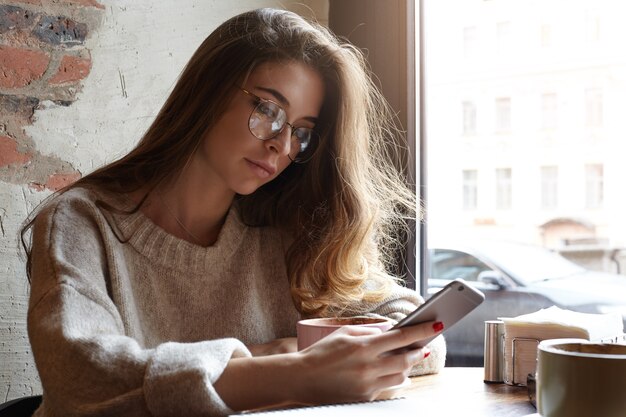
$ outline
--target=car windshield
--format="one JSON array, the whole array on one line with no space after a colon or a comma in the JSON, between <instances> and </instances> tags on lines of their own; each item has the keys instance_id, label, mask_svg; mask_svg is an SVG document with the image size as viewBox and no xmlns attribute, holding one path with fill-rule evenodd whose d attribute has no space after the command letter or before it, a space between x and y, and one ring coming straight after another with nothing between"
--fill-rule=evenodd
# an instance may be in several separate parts
<instances>
[{"instance_id":1,"label":"car windshield","mask_svg":"<svg viewBox=\"0 0 626 417\"><path fill-rule=\"evenodd\" d=\"M568 260L559 254L544 248L536 246L520 244L505 244L501 243L491 245L487 248L481 248L484 254L508 272L519 278L523 278L525 282L535 282L553 279L559 279L586 271L582 267Z\"/></svg>"}]
</instances>

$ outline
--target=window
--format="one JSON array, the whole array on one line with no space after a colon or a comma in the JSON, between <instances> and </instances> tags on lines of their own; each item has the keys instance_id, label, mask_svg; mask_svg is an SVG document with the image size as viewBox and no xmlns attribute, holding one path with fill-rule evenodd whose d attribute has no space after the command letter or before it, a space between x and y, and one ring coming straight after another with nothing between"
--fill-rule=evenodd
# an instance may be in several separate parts
<instances>
[{"instance_id":1,"label":"window","mask_svg":"<svg viewBox=\"0 0 626 417\"><path fill-rule=\"evenodd\" d=\"M563 0L542 0L541 7L528 14L527 3L500 0L469 2L465 0L425 0L423 4L423 83L424 137L427 162L420 165L426 174L424 188L428 190L426 205L428 211L427 240L436 241L444 237L507 239L541 245L570 255L584 249L571 247L580 237L580 232L562 222L571 219L586 225L585 237L605 244L587 259L581 254L576 260L590 269L626 274L626 205L621 184L626 176L626 165L619 156L626 155L626 117L622 117L626 82L626 66L621 39L626 39L626 25L615 17L623 15L623 2L588 0L567 3L568 13L563 15ZM515 52L504 60L496 54L498 48L503 51L508 43ZM480 58L467 65L465 58L468 51L481 51ZM558 224L547 239L543 227ZM607 257L615 250L624 255L617 261ZM463 34L465 49L460 48L459 35ZM473 140L463 140L470 133ZM451 125L450 117L458 121Z\"/></svg>"},{"instance_id":2,"label":"window","mask_svg":"<svg viewBox=\"0 0 626 417\"><path fill-rule=\"evenodd\" d=\"M510 33L511 29L511 23L507 21L497 23L497 54L500 56L508 54L511 50L512 47L511 42L511 37Z\"/></svg>"},{"instance_id":3,"label":"window","mask_svg":"<svg viewBox=\"0 0 626 417\"><path fill-rule=\"evenodd\" d=\"M422 7L420 62L421 110L416 118L422 129L420 170L427 218L420 232L430 257L423 257L423 266L432 272L421 286L431 293L453 277L480 278L470 283L488 294L481 311L489 311L488 318L518 315L544 308L536 304L531 307L513 296L520 294L516 282L538 283L538 279L554 279L565 290L577 291L579 300L590 294L584 283L580 288L545 261L545 256L574 261L570 268L626 275L626 201L622 184L626 174L626 137L625 96L626 64L622 39L626 39L626 25L617 16L623 16L624 2L589 0L543 0L531 12L527 2L506 1L428 0L418 2ZM474 353L470 353L470 334L481 336L485 317L468 318L467 325L447 333L448 358L454 358L458 365L473 366L467 356L482 355L482 340L477 336ZM459 254L443 250L454 250L474 256L490 268L481 272ZM611 292L598 281L594 295ZM471 62L467 61L468 50L478 53ZM609 297L585 304L602 305ZM544 257L532 255L521 247L541 253ZM465 39L465 48L461 48L461 33ZM532 294L527 300L540 301ZM582 303L570 307L582 308Z\"/></svg>"},{"instance_id":4,"label":"window","mask_svg":"<svg viewBox=\"0 0 626 417\"><path fill-rule=\"evenodd\" d=\"M501 98L496 98L496 132L509 132L511 129L511 99L507 97Z\"/></svg>"},{"instance_id":5,"label":"window","mask_svg":"<svg viewBox=\"0 0 626 417\"><path fill-rule=\"evenodd\" d=\"M499 210L509 210L512 206L512 170L509 168L500 168L496 170L496 208Z\"/></svg>"},{"instance_id":6,"label":"window","mask_svg":"<svg viewBox=\"0 0 626 417\"><path fill-rule=\"evenodd\" d=\"M585 190L586 196L586 208L591 209L597 209L603 207L604 191L603 192L604 184L603 164L589 164L585 166L586 182L586 186Z\"/></svg>"},{"instance_id":7,"label":"window","mask_svg":"<svg viewBox=\"0 0 626 417\"><path fill-rule=\"evenodd\" d=\"M474 103L470 101L465 101L462 103L463 121L463 135L474 135L476 132L476 107Z\"/></svg>"},{"instance_id":8,"label":"window","mask_svg":"<svg viewBox=\"0 0 626 417\"><path fill-rule=\"evenodd\" d=\"M540 43L542 48L549 48L552 44L552 26L548 24L542 24L540 28Z\"/></svg>"},{"instance_id":9,"label":"window","mask_svg":"<svg viewBox=\"0 0 626 417\"><path fill-rule=\"evenodd\" d=\"M585 92L586 116L586 125L589 127L598 127L602 126L603 122L603 98L602 89L598 88L588 88Z\"/></svg>"},{"instance_id":10,"label":"window","mask_svg":"<svg viewBox=\"0 0 626 417\"><path fill-rule=\"evenodd\" d=\"M473 210L477 208L477 198L478 194L477 183L477 170L463 170L463 210Z\"/></svg>"},{"instance_id":11,"label":"window","mask_svg":"<svg viewBox=\"0 0 626 417\"><path fill-rule=\"evenodd\" d=\"M476 51L476 40L477 32L476 27L470 26L472 27L465 27L463 30L463 47L464 55L465 59L471 59L475 57Z\"/></svg>"},{"instance_id":12,"label":"window","mask_svg":"<svg viewBox=\"0 0 626 417\"><path fill-rule=\"evenodd\" d=\"M558 205L558 166L542 166L540 171L541 191L541 209L555 209Z\"/></svg>"},{"instance_id":13,"label":"window","mask_svg":"<svg viewBox=\"0 0 626 417\"><path fill-rule=\"evenodd\" d=\"M541 127L544 129L556 129L558 124L558 112L557 105L558 107L557 96L555 93L547 93L542 95L541 102Z\"/></svg>"},{"instance_id":14,"label":"window","mask_svg":"<svg viewBox=\"0 0 626 417\"><path fill-rule=\"evenodd\" d=\"M586 40L589 42L596 42L600 40L601 32L601 21L600 16L590 12L587 12L586 20L585 24L586 34Z\"/></svg>"}]
</instances>

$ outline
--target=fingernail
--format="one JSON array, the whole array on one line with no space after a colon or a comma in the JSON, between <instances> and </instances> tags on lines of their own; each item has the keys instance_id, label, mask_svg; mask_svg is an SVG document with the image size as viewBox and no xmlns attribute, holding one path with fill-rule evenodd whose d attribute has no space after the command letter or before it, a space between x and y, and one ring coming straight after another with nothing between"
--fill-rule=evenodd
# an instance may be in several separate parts
<instances>
[{"instance_id":1,"label":"fingernail","mask_svg":"<svg viewBox=\"0 0 626 417\"><path fill-rule=\"evenodd\" d=\"M444 328L444 324L441 322L435 322L433 325L433 327L434 331L439 332L443 330Z\"/></svg>"},{"instance_id":2,"label":"fingernail","mask_svg":"<svg viewBox=\"0 0 626 417\"><path fill-rule=\"evenodd\" d=\"M430 350L426 350L423 357L425 359L429 356L431 352Z\"/></svg>"}]
</instances>

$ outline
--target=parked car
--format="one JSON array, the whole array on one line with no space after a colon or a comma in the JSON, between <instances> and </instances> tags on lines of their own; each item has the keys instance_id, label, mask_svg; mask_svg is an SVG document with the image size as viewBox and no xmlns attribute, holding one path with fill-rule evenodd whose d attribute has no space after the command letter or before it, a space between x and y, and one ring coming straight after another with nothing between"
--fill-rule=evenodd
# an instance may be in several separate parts
<instances>
[{"instance_id":1,"label":"parked car","mask_svg":"<svg viewBox=\"0 0 626 417\"><path fill-rule=\"evenodd\" d=\"M505 317L513 317L555 305L561 308L580 312L595 313L620 312L626 323L626 276L588 270L568 260L556 252L537 246L509 242L475 241L469 243L440 244L436 242L429 247L429 272L428 291L431 296L454 278L462 278L485 294L485 302L445 333L448 349L447 366L483 366L484 321Z\"/></svg>"}]
</instances>

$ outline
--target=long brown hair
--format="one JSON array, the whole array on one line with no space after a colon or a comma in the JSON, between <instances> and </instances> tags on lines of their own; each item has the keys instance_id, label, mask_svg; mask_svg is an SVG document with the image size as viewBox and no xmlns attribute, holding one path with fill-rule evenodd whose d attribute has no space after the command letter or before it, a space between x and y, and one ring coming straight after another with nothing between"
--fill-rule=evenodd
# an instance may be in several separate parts
<instances>
[{"instance_id":1,"label":"long brown hair","mask_svg":"<svg viewBox=\"0 0 626 417\"><path fill-rule=\"evenodd\" d=\"M340 40L324 27L288 11L272 9L260 9L241 14L226 21L207 37L187 64L175 87L154 121L137 145L130 153L82 178L70 187L93 185L115 192L124 193L148 189L179 174L202 139L221 117L237 87L254 68L264 62L302 62L317 70L325 80L326 92L317 127L320 134L319 149L308 163L290 165L278 178L246 196L237 196L236 202L243 221L250 225L272 225L280 228L294 240L285 256L294 304L305 315L339 314L354 302L378 302L388 294L392 278L386 272L393 263L398 234L415 215L415 199L404 178L394 167L389 152L398 139L393 122L393 114L370 78L364 58L358 49ZM23 230L23 234L32 226L32 221Z\"/></svg>"}]
</instances>

